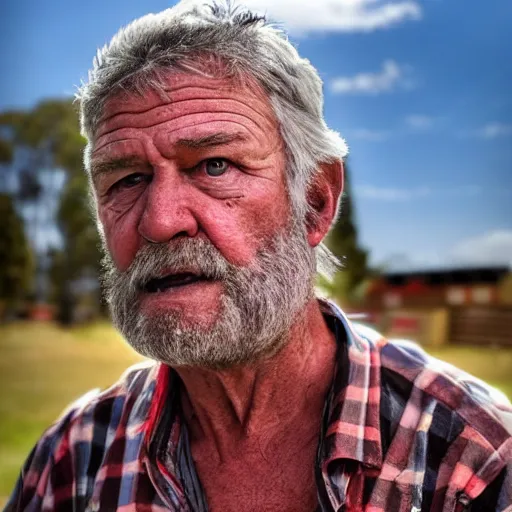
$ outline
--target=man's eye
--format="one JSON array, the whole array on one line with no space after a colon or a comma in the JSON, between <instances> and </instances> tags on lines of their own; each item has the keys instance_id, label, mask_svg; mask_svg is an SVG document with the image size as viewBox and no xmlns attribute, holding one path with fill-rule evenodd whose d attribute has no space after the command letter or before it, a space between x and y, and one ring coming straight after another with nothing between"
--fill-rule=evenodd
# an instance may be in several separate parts
<instances>
[{"instance_id":1,"label":"man's eye","mask_svg":"<svg viewBox=\"0 0 512 512\"><path fill-rule=\"evenodd\" d=\"M139 173L135 173L125 177L118 181L114 184L114 188L130 188L135 186L145 181L149 181L150 177L144 174Z\"/></svg>"},{"instance_id":2,"label":"man's eye","mask_svg":"<svg viewBox=\"0 0 512 512\"><path fill-rule=\"evenodd\" d=\"M205 170L208 175L214 177L220 176L228 170L229 166L228 162L226 160L219 158L215 158L217 159L212 159L206 160L205 165Z\"/></svg>"}]
</instances>

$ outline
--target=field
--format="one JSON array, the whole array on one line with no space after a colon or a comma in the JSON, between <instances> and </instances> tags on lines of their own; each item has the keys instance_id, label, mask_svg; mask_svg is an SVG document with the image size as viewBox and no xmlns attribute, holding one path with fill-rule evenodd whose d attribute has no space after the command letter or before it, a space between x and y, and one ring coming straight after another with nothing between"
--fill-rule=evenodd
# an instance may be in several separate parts
<instances>
[{"instance_id":1,"label":"field","mask_svg":"<svg viewBox=\"0 0 512 512\"><path fill-rule=\"evenodd\" d=\"M26 323L0 327L0 509L13 487L21 464L44 429L57 417L67 404L92 388L105 388L115 381L127 367L140 359L121 339L114 329L106 324L97 324L70 330L64 330L49 324ZM495 386L512 398L512 349L450 347L436 350L435 355L460 367Z\"/></svg>"},{"instance_id":2,"label":"field","mask_svg":"<svg viewBox=\"0 0 512 512\"><path fill-rule=\"evenodd\" d=\"M91 389L107 387L117 380L126 368L140 359L121 339L114 329L105 324L99 324L72 330L64 330L49 324L29 323L0 327L0 509L13 487L21 464L40 435L60 414L69 403Z\"/></svg>"}]
</instances>

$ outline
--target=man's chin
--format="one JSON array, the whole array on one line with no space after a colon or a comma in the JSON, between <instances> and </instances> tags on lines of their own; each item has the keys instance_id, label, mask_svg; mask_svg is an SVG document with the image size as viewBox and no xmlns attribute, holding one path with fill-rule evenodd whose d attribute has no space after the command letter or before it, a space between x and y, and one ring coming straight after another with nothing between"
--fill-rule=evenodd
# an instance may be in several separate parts
<instances>
[{"instance_id":1,"label":"man's chin","mask_svg":"<svg viewBox=\"0 0 512 512\"><path fill-rule=\"evenodd\" d=\"M135 322L133 321L127 322L130 327L125 335L130 334L140 336L150 336L153 340L160 339L168 343L178 341L185 333L191 338L199 339L218 330L221 313L221 308L217 307L215 311L209 311L199 314L187 308L183 308L171 307L165 304L159 304L158 306L148 307L141 307L134 315Z\"/></svg>"},{"instance_id":2,"label":"man's chin","mask_svg":"<svg viewBox=\"0 0 512 512\"><path fill-rule=\"evenodd\" d=\"M193 328L197 326L211 327L218 317L222 301L223 285L217 281L201 281L189 285L169 288L161 291L153 292L139 292L138 303L141 315L148 318L172 316L180 320L184 327L189 326Z\"/></svg>"},{"instance_id":3,"label":"man's chin","mask_svg":"<svg viewBox=\"0 0 512 512\"><path fill-rule=\"evenodd\" d=\"M203 321L192 315L188 318L171 310L164 313L153 311L150 317L141 313L128 322L120 329L126 340L134 349L142 355L173 367L188 366L201 367L211 369L226 369L240 363L243 358L240 348L243 341L240 335L241 331L240 323L227 323L225 318L210 319Z\"/></svg>"}]
</instances>

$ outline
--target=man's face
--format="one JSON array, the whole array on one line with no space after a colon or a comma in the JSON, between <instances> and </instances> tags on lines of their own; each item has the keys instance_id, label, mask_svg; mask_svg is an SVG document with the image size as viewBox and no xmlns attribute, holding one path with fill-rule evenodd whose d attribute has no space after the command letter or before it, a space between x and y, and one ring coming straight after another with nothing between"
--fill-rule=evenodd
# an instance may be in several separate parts
<instances>
[{"instance_id":1,"label":"man's face","mask_svg":"<svg viewBox=\"0 0 512 512\"><path fill-rule=\"evenodd\" d=\"M285 156L276 122L267 99L256 87L234 87L229 81L184 74L174 74L167 80L166 99L152 91L143 97L122 95L114 96L108 103L95 140L91 169L106 246L106 287L114 319L131 344L144 354L174 364L229 365L275 351L298 314L311 297L314 256L303 231L294 221L290 210L285 177Z\"/></svg>"}]
</instances>

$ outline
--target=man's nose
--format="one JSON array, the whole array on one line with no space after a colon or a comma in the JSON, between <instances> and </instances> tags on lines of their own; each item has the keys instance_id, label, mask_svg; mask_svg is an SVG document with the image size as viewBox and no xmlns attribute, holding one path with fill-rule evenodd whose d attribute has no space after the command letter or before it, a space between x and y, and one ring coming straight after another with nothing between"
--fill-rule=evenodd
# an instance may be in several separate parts
<instances>
[{"instance_id":1,"label":"man's nose","mask_svg":"<svg viewBox=\"0 0 512 512\"><path fill-rule=\"evenodd\" d=\"M153 179L148 188L144 210L138 226L138 232L146 240L153 243L165 243L176 237L183 236L193 237L198 233L199 227L192 209L194 199L193 186L189 184L175 171L167 170L161 173L155 172Z\"/></svg>"}]
</instances>

